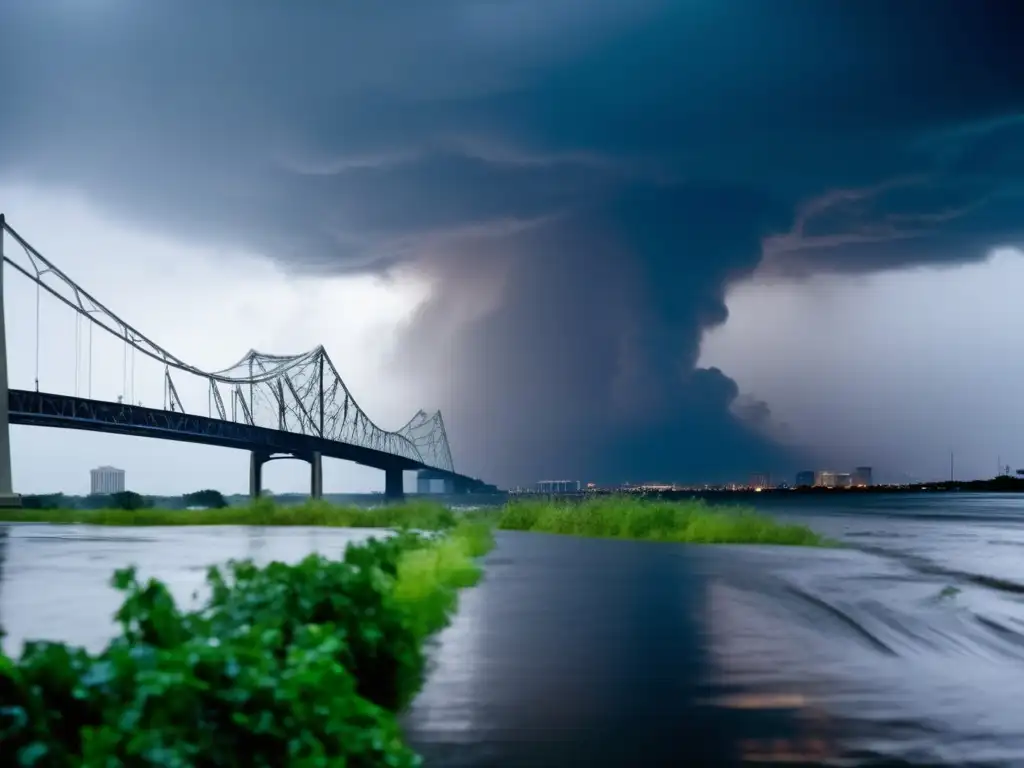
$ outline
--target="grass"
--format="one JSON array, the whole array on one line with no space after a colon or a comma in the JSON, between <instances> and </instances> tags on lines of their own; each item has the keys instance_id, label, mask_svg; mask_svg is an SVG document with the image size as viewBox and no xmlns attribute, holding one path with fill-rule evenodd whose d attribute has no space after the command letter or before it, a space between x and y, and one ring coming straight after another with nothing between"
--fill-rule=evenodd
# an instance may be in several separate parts
<instances>
[{"instance_id":1,"label":"grass","mask_svg":"<svg viewBox=\"0 0 1024 768\"><path fill-rule=\"evenodd\" d=\"M424 638L443 628L455 610L457 602L457 590L477 585L483 571L475 559L489 552L494 543L491 526L483 522L460 522L447 536L426 547L404 552L399 561L394 590L394 598L407 612L413 630L419 638Z\"/></svg>"},{"instance_id":2,"label":"grass","mask_svg":"<svg viewBox=\"0 0 1024 768\"><path fill-rule=\"evenodd\" d=\"M800 546L827 546L831 543L807 526L781 523L750 509L736 507L712 506L700 500L673 502L639 499L622 496L592 499L577 503L546 501L520 501L507 504L497 517L497 528L506 530L529 531L592 537L630 539L709 544L766 544Z\"/></svg>"},{"instance_id":3,"label":"grass","mask_svg":"<svg viewBox=\"0 0 1024 768\"><path fill-rule=\"evenodd\" d=\"M399 505L389 505L373 508L346 506L311 500L297 505L281 506L268 499L260 499L251 505L201 510L172 510L151 508L135 510L108 509L92 510L66 509L0 509L0 522L107 525L114 526L242 525L251 526L309 526L363 528L411 528L419 530L444 530L453 527L457 520L453 512L442 505L428 501L415 501Z\"/></svg>"},{"instance_id":4,"label":"grass","mask_svg":"<svg viewBox=\"0 0 1024 768\"><path fill-rule=\"evenodd\" d=\"M574 502L543 500L512 501L499 509L458 514L440 504L422 500L367 509L311 500L299 505L280 506L264 498L248 506L201 510L142 509L138 510L0 510L0 522L22 522L124 526L231 525L268 526L308 526L448 531L461 521L482 524L472 536L487 528L595 537L709 544L768 544L798 546L829 546L833 544L806 526L782 523L751 509L727 506L712 506L700 500L676 502L641 499L631 496L610 496ZM445 557L444 548L456 546L454 538L432 557ZM425 562L407 567L434 568Z\"/></svg>"}]
</instances>

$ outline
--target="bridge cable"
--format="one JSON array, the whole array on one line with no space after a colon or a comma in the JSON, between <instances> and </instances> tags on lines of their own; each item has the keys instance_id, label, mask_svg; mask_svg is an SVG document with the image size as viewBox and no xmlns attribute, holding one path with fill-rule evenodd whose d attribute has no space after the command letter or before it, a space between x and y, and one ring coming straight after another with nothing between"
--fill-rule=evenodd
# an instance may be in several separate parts
<instances>
[{"instance_id":1,"label":"bridge cable","mask_svg":"<svg viewBox=\"0 0 1024 768\"><path fill-rule=\"evenodd\" d=\"M127 399L128 391L127 378L128 342L128 332L125 327L124 334L123 367L122 384L122 402Z\"/></svg>"},{"instance_id":2,"label":"bridge cable","mask_svg":"<svg viewBox=\"0 0 1024 768\"><path fill-rule=\"evenodd\" d=\"M88 376L87 397L91 400L92 388L91 389L92 382L92 360L93 332L93 323L90 317L89 329L88 352Z\"/></svg>"},{"instance_id":3,"label":"bridge cable","mask_svg":"<svg viewBox=\"0 0 1024 768\"><path fill-rule=\"evenodd\" d=\"M40 351L40 283L36 282L36 306L35 329L35 390L39 393L39 373Z\"/></svg>"},{"instance_id":4,"label":"bridge cable","mask_svg":"<svg viewBox=\"0 0 1024 768\"><path fill-rule=\"evenodd\" d=\"M135 381L135 354L136 350L134 344L131 347L131 362L130 395L129 400L131 404L135 405L135 391L134 387Z\"/></svg>"},{"instance_id":5,"label":"bridge cable","mask_svg":"<svg viewBox=\"0 0 1024 768\"><path fill-rule=\"evenodd\" d=\"M80 348L81 330L81 315L75 311L75 386L74 395L78 398L80 386L79 383L79 378L81 358Z\"/></svg>"}]
</instances>

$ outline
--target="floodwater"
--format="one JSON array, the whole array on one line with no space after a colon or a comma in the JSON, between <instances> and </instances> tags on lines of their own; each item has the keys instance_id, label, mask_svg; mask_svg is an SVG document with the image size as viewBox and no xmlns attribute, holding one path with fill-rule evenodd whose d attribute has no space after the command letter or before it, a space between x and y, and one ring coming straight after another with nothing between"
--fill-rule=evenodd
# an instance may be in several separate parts
<instances>
[{"instance_id":1,"label":"floodwater","mask_svg":"<svg viewBox=\"0 0 1024 768\"><path fill-rule=\"evenodd\" d=\"M849 545L846 549L822 550L763 547L699 547L502 533L487 560L483 584L464 593L455 622L433 641L431 676L403 722L409 739L432 766L629 766L754 764L1024 766L1024 497L962 494L765 499L764 511L805 522ZM135 562L145 576L159 576L185 601L202 585L205 566L233 557L296 560L313 549L331 554L370 533L320 529L122 529L17 525L0 532L0 621L8 632L4 649L15 653L25 638L44 637L100 647L109 636L118 598L105 584L112 569Z\"/></svg>"}]
</instances>

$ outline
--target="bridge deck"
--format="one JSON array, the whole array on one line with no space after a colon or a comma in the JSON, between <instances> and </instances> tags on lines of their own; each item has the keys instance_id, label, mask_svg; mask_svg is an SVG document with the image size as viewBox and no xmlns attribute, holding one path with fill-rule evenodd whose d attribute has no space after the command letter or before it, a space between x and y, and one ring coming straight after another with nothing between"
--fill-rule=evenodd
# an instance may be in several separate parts
<instances>
[{"instance_id":1,"label":"bridge deck","mask_svg":"<svg viewBox=\"0 0 1024 768\"><path fill-rule=\"evenodd\" d=\"M411 470L428 469L462 481L473 480L453 473L446 473L407 458L364 447L304 434L299 434L207 417L122 403L114 403L58 394L11 389L9 393L10 423L16 424L95 431L211 445L245 450L292 454L302 457L318 451L324 456L345 460L385 470L392 469Z\"/></svg>"}]
</instances>

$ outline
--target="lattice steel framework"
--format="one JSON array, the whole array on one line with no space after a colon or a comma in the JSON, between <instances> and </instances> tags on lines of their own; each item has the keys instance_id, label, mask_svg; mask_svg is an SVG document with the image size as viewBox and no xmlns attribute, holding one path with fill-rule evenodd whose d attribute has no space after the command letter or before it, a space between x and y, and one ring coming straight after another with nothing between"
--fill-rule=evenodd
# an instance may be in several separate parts
<instances>
[{"instance_id":1,"label":"lattice steel framework","mask_svg":"<svg viewBox=\"0 0 1024 768\"><path fill-rule=\"evenodd\" d=\"M417 449L420 455L424 457L424 463L431 467L452 469L453 463L443 419L440 409L431 415L421 410L397 432L406 437Z\"/></svg>"},{"instance_id":2,"label":"lattice steel framework","mask_svg":"<svg viewBox=\"0 0 1024 768\"><path fill-rule=\"evenodd\" d=\"M22 254L5 252L3 261L91 322L138 351L164 365L164 408L172 412L185 413L171 373L179 370L208 380L211 416L222 420L319 437L372 449L420 462L424 466L455 473L441 412L430 415L421 410L398 431L387 431L377 426L358 405L322 345L304 354L281 356L251 351L233 365L219 371L204 371L171 354L114 314L66 275L5 223L4 230L21 248Z\"/></svg>"}]
</instances>

